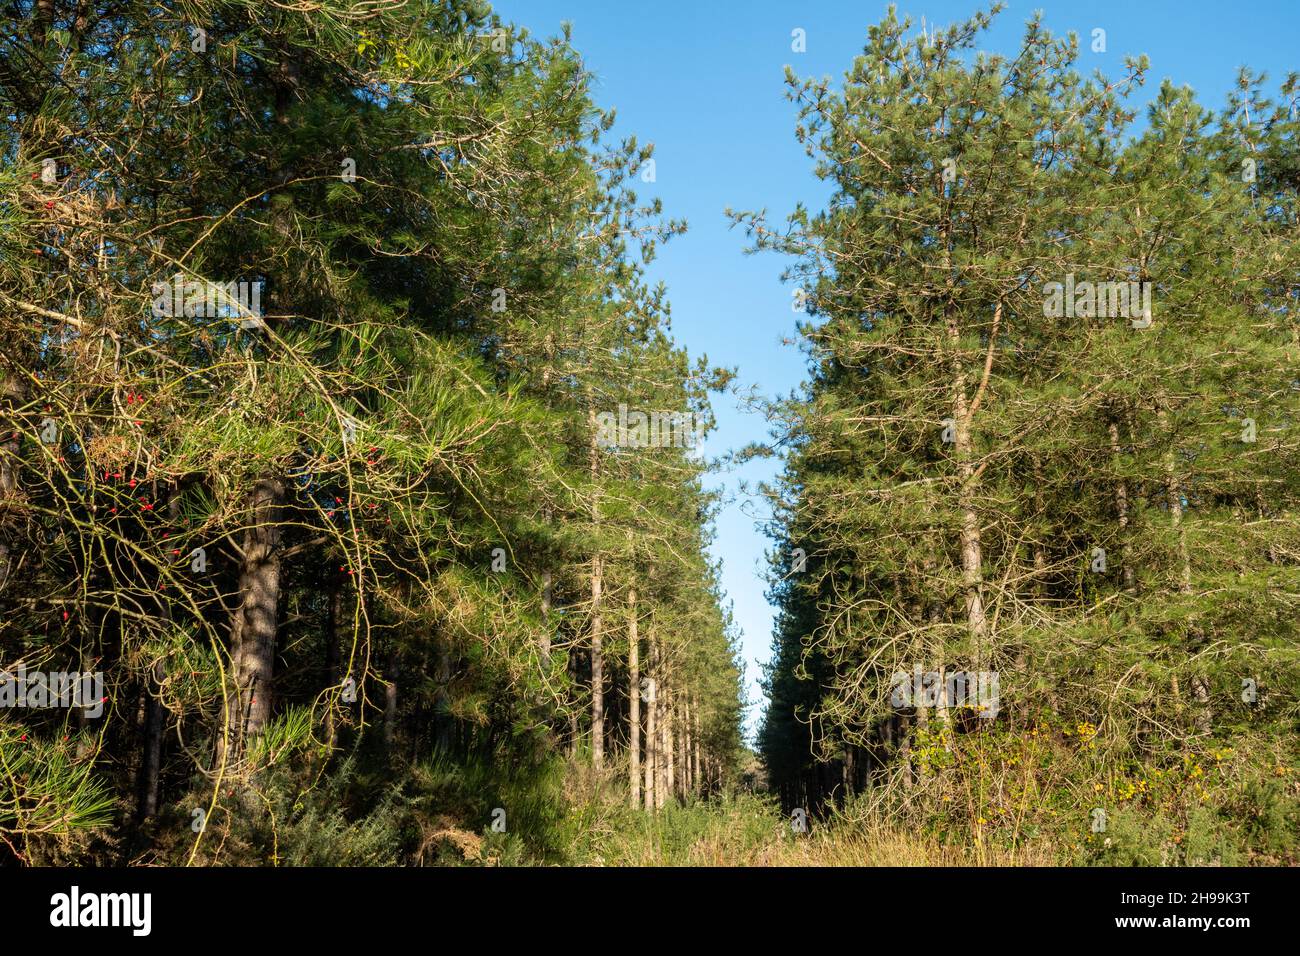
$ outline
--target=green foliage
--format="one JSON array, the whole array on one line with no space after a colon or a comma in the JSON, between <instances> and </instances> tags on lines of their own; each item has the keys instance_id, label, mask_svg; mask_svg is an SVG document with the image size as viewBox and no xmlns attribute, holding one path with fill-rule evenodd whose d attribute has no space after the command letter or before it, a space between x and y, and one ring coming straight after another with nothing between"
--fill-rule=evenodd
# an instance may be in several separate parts
<instances>
[{"instance_id":1,"label":"green foliage","mask_svg":"<svg viewBox=\"0 0 1300 956\"><path fill-rule=\"evenodd\" d=\"M16 836L38 839L46 834L60 835L107 825L113 818L115 801L109 786L95 771L93 756L98 742L94 735L83 732L62 735L61 739L44 737L23 724L6 723L0 734L0 835L7 841Z\"/></svg>"},{"instance_id":2,"label":"green foliage","mask_svg":"<svg viewBox=\"0 0 1300 956\"><path fill-rule=\"evenodd\" d=\"M1288 173L1300 144L1295 75L1281 83L1285 103L1266 99L1258 76L1243 70L1237 92L1217 117L1167 80L1154 95L1141 130L1128 100L1146 76L1145 58L1127 59L1122 78L1080 75L1076 39L1052 37L1034 17L1014 58L974 52L990 14L917 38L891 8L839 85L788 76L789 95L800 111L796 134L836 192L823 211L798 210L780 231L752 213L735 216L761 247L795 257L786 274L807 289L810 316L799 325L809 351L811 380L803 394L772 406L777 442L791 450L785 473L772 486L772 597L780 604L759 747L785 805L821 809L860 790L944 840L980 844L991 829L1017 846L1024 827L1077 847L1089 792L1108 794L1128 774L1162 794L1139 818L1171 836L1162 858L1199 862L1294 851L1296 841L1228 827L1236 784L1200 796L1177 766L1232 744L1243 774L1293 773L1300 640L1294 627L1300 395L1295 388L1298 194ZM892 699L894 675L921 670L998 672L1001 710L993 729L945 699L918 708ZM1052 307L1073 282L1148 283L1152 311ZM1041 812L1007 805L999 759L1038 767L1015 791ZM1122 833L1106 852L1161 862L1153 847ZM1245 158L1284 172L1268 178L1243 175ZM1047 737L1071 747L1038 748Z\"/></svg>"},{"instance_id":3,"label":"green foliage","mask_svg":"<svg viewBox=\"0 0 1300 956\"><path fill-rule=\"evenodd\" d=\"M539 40L501 21L479 0L280 9L234 0L197 0L180 10L128 1L66 23L45 4L10 4L0 25L0 157L0 596L0 665L102 668L113 701L93 748L10 777L0 830L33 859L80 827L98 828L126 854L183 862L430 862L440 829L479 836L484 812L506 807L508 831L485 838L492 859L548 858L559 851L555 761L594 733L593 678L603 664L611 726L627 721L625 600L636 585L663 686L694 705L702 751L726 772L739 749L742 674L708 550L713 495L703 485L706 464L683 448L601 448L595 418L622 406L695 415L709 428L708 395L729 379L670 340L663 289L647 287L642 267L683 226L629 188L650 148L611 140L580 58L565 38ZM32 741L57 739L59 714L34 717ZM206 295L233 282L251 283L237 306ZM195 839L179 806L209 815Z\"/></svg>"},{"instance_id":4,"label":"green foliage","mask_svg":"<svg viewBox=\"0 0 1300 956\"><path fill-rule=\"evenodd\" d=\"M412 768L408 789L410 809L426 839L418 851L422 859L430 837L436 838L440 820L443 827L454 825L483 837L479 859L505 865L529 862L555 862L564 851L564 760L552 756L533 766L513 759L506 751L455 761L440 753ZM442 861L455 860L456 846L444 844L437 847ZM493 824L504 825L504 830L493 830Z\"/></svg>"}]
</instances>

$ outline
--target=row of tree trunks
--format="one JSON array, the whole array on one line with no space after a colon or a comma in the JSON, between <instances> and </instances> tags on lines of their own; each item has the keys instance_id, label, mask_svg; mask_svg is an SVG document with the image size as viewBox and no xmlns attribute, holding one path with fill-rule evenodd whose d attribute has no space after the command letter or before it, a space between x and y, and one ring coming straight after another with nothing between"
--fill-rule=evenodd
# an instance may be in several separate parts
<instances>
[{"instance_id":1,"label":"row of tree trunks","mask_svg":"<svg viewBox=\"0 0 1300 956\"><path fill-rule=\"evenodd\" d=\"M693 795L707 792L720 777L702 751L700 737L700 717L697 699L690 692L673 690L672 675L666 667L665 656L658 642L652 636L648 642L649 676L641 668L637 626L630 626L629 677L632 689L632 704L629 710L629 790L632 804L649 810L663 808L669 800L687 800ZM628 603L635 607L634 590Z\"/></svg>"},{"instance_id":2,"label":"row of tree trunks","mask_svg":"<svg viewBox=\"0 0 1300 956\"><path fill-rule=\"evenodd\" d=\"M708 786L711 773L701 764L700 721L697 701L687 693L679 693L674 686L666 655L652 632L647 640L646 657L642 656L637 586L629 585L626 598L628 648L627 661L627 764L628 800L633 807L662 808L669 799L684 799ZM616 736L607 725L604 680L604 559L599 553L592 558L590 577L590 628L587 646L590 656L591 720L590 734L592 767L599 772L605 767L607 746L615 746ZM570 713L570 755L580 739L576 707ZM549 611L550 602L548 572L542 597L544 615ZM575 653L570 652L570 676L576 680Z\"/></svg>"}]
</instances>

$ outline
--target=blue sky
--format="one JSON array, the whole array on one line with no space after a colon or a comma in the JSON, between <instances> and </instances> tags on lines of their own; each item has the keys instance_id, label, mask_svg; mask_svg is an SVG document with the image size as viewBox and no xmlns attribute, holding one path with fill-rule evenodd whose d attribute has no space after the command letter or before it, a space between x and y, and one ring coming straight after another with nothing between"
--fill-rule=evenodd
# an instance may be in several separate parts
<instances>
[{"instance_id":1,"label":"blue sky","mask_svg":"<svg viewBox=\"0 0 1300 956\"><path fill-rule=\"evenodd\" d=\"M740 383L770 395L789 393L805 379L804 356L781 339L794 336L791 289L778 281L784 262L771 254L745 257L743 232L729 230L723 209L767 209L777 223L800 201L817 209L830 193L812 174L812 163L794 139L794 107L784 97L783 69L789 63L800 76L841 76L865 43L867 27L883 18L888 4L843 0L717 2L713 0L634 2L622 0L502 0L494 5L499 15L542 36L557 35L564 20L573 24L573 43L596 76L596 101L618 111L614 134L655 143L656 183L639 185L642 196L660 195L668 216L687 218L690 231L663 247L649 274L668 285L674 335L695 356L706 354L714 365L738 366ZM1010 3L997 18L979 48L1006 54L1016 51L1024 22L1040 8L1052 32L1079 34L1082 68L1120 76L1124 55L1146 53L1152 62L1147 84L1133 100L1145 104L1165 77L1194 88L1202 104L1218 110L1241 64L1269 74L1272 91L1289 70L1300 69L1300 1L1257 0L1239 5L1207 0ZM779 462L769 459L714 478L730 498L718 520L715 554L723 560L723 583L741 629L751 702L750 731L762 712L758 662L768 658L773 612L765 599L764 554L770 543L760 532L761 502L735 494L742 479L752 485L777 473ZM729 395L714 398L719 427L704 450L712 455L768 437L762 419L742 411ZM975 0L898 2L899 15L945 26L988 6ZM1106 30L1107 53L1091 53L1092 30ZM806 32L806 52L791 52L791 33L798 27Z\"/></svg>"}]
</instances>

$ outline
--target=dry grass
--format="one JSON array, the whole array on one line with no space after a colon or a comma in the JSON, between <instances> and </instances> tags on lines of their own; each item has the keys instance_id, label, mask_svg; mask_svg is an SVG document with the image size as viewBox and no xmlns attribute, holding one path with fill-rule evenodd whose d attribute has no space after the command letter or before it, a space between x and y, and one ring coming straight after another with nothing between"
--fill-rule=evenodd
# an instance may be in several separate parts
<instances>
[{"instance_id":1,"label":"dry grass","mask_svg":"<svg viewBox=\"0 0 1300 956\"><path fill-rule=\"evenodd\" d=\"M587 837L575 847L575 863L595 866L824 867L1048 866L1061 863L1061 857L1047 842L1036 842L1012 849L989 842L968 845L944 844L934 838L918 836L894 824L840 821L835 826L816 826L809 835L796 835L773 801L752 796L684 807L669 807L652 816L605 805L599 814L589 807L578 828Z\"/></svg>"},{"instance_id":2,"label":"dry grass","mask_svg":"<svg viewBox=\"0 0 1300 956\"><path fill-rule=\"evenodd\" d=\"M947 846L900 832L882 831L869 834L812 836L798 839L776 837L739 855L732 841L708 836L694 843L689 850L690 865L707 866L810 867L899 867L1050 866L1060 862L1047 847L1028 847L1011 850L999 847L971 847ZM642 865L672 865L672 861L647 859Z\"/></svg>"}]
</instances>

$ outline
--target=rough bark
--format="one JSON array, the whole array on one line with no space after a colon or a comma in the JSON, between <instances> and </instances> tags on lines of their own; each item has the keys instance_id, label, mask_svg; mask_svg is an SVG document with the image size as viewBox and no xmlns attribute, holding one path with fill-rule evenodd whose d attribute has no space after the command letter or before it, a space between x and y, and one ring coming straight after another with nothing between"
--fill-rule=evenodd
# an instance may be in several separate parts
<instances>
[{"instance_id":1,"label":"rough bark","mask_svg":"<svg viewBox=\"0 0 1300 956\"><path fill-rule=\"evenodd\" d=\"M646 700L646 748L644 772L644 804L646 810L651 810L660 805L657 796L658 758L657 754L658 738L657 715L657 691L655 678L650 677L647 686L648 694Z\"/></svg>"},{"instance_id":2,"label":"rough bark","mask_svg":"<svg viewBox=\"0 0 1300 956\"><path fill-rule=\"evenodd\" d=\"M598 549L592 558L591 587L591 682L592 698L591 709L592 723L591 730L593 766L598 770L603 769L604 759L604 709L602 623L602 607L603 559ZM598 489L599 469L599 452L595 405L589 401L590 451L590 466L593 483ZM592 506L593 522L598 526L600 521L598 496Z\"/></svg>"},{"instance_id":3,"label":"rough bark","mask_svg":"<svg viewBox=\"0 0 1300 956\"><path fill-rule=\"evenodd\" d=\"M960 555L968 631L974 647L977 669L986 658L987 627L983 600L982 557L979 519L975 507L975 467L972 455L972 418L977 407L968 402L966 373L960 356L960 333L955 316L950 315L948 321L948 337L953 350L952 373L953 377L952 388L954 415L954 442L960 483L957 496L957 506L961 514ZM1002 307L999 303L995 318L995 327Z\"/></svg>"},{"instance_id":4,"label":"rough bark","mask_svg":"<svg viewBox=\"0 0 1300 956\"><path fill-rule=\"evenodd\" d=\"M688 796L692 790L691 768L690 761L691 744L690 709L690 697L688 693L683 693L682 700L681 740L682 794Z\"/></svg>"},{"instance_id":5,"label":"rough bark","mask_svg":"<svg viewBox=\"0 0 1300 956\"><path fill-rule=\"evenodd\" d=\"M238 601L231 624L231 676L233 685L228 696L226 742L236 760L243 752L246 740L261 733L270 719L272 711L273 673L276 650L277 620L281 571L281 518L285 497L284 482L275 478L263 478L256 483L250 499L251 520L243 536Z\"/></svg>"},{"instance_id":6,"label":"rough bark","mask_svg":"<svg viewBox=\"0 0 1300 956\"><path fill-rule=\"evenodd\" d=\"M655 679L655 692L656 698L653 708L655 712L654 722L657 732L654 737L655 757L655 775L654 784L656 808L663 808L666 799L668 782L668 763L669 757L667 749L666 723L667 683L662 650L657 640L652 643Z\"/></svg>"},{"instance_id":7,"label":"rough bark","mask_svg":"<svg viewBox=\"0 0 1300 956\"><path fill-rule=\"evenodd\" d=\"M697 794L703 792L701 777L699 736L700 730L698 700L692 710L693 731L692 740L692 763L693 767L692 776Z\"/></svg>"},{"instance_id":8,"label":"rough bark","mask_svg":"<svg viewBox=\"0 0 1300 956\"><path fill-rule=\"evenodd\" d=\"M398 712L398 687L397 680L399 668L399 652L395 649L390 652L385 670L385 679L384 692L385 702L383 724L383 744L385 757L390 760L394 757Z\"/></svg>"},{"instance_id":9,"label":"rough bark","mask_svg":"<svg viewBox=\"0 0 1300 956\"><path fill-rule=\"evenodd\" d=\"M641 798L640 733L640 688L639 643L637 611L637 588L631 585L628 592L628 619L629 723L629 779L630 801L634 808L639 806Z\"/></svg>"},{"instance_id":10,"label":"rough bark","mask_svg":"<svg viewBox=\"0 0 1300 956\"><path fill-rule=\"evenodd\" d=\"M665 794L674 798L677 794L677 764L675 747L676 743L675 724L676 713L675 694L666 695L663 725L664 740L663 747L665 756L666 772L666 777Z\"/></svg>"},{"instance_id":11,"label":"rough bark","mask_svg":"<svg viewBox=\"0 0 1300 956\"><path fill-rule=\"evenodd\" d=\"M157 812L159 796L159 785L165 714L159 696L165 675L163 661L157 661L145 686L145 714L142 755L137 782L137 820L142 822L154 816Z\"/></svg>"},{"instance_id":12,"label":"rough bark","mask_svg":"<svg viewBox=\"0 0 1300 956\"><path fill-rule=\"evenodd\" d=\"M605 734L603 673L602 618L601 609L603 574L603 562L600 554L592 558L591 598L592 604L591 629L591 677L592 699L591 711L592 723L591 729L593 766L598 770L604 767L604 738Z\"/></svg>"}]
</instances>

